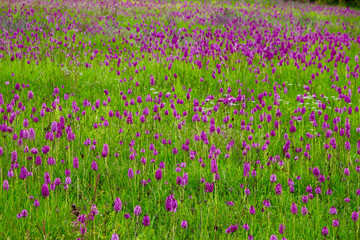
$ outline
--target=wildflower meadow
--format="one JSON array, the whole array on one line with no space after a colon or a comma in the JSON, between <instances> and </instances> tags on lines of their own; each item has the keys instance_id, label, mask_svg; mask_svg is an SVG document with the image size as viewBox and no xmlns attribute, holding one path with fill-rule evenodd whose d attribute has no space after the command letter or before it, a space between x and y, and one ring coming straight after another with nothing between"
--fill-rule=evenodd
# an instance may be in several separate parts
<instances>
[{"instance_id":1,"label":"wildflower meadow","mask_svg":"<svg viewBox=\"0 0 360 240\"><path fill-rule=\"evenodd\" d=\"M207 0L189 1L141 0L0 0L0 239L237 239L268 239L272 240L299 239L359 239L360 187L360 79L360 10L350 8L289 1L215 1Z\"/></svg>"}]
</instances>

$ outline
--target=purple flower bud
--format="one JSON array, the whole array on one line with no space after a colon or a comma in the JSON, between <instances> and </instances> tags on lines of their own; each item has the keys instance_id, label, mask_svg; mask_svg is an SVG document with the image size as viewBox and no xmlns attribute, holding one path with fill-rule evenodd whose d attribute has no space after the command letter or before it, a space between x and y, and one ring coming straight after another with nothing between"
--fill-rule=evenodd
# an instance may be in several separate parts
<instances>
[{"instance_id":1,"label":"purple flower bud","mask_svg":"<svg viewBox=\"0 0 360 240\"><path fill-rule=\"evenodd\" d=\"M96 161L93 161L91 165L91 169L95 171L99 170L98 169L98 166Z\"/></svg>"},{"instance_id":2,"label":"purple flower bud","mask_svg":"<svg viewBox=\"0 0 360 240\"><path fill-rule=\"evenodd\" d=\"M73 167L76 169L80 168L79 167L79 162L77 157L74 157L73 162Z\"/></svg>"},{"instance_id":3,"label":"purple flower bud","mask_svg":"<svg viewBox=\"0 0 360 240\"><path fill-rule=\"evenodd\" d=\"M304 206L303 208L302 206L301 212L305 217L308 213L308 209Z\"/></svg>"},{"instance_id":4,"label":"purple flower bud","mask_svg":"<svg viewBox=\"0 0 360 240\"><path fill-rule=\"evenodd\" d=\"M280 234L284 234L285 229L285 225L282 223L279 227L279 232Z\"/></svg>"},{"instance_id":5,"label":"purple flower bud","mask_svg":"<svg viewBox=\"0 0 360 240\"><path fill-rule=\"evenodd\" d=\"M249 210L250 214L252 215L256 213L255 209L252 205Z\"/></svg>"},{"instance_id":6,"label":"purple flower bud","mask_svg":"<svg viewBox=\"0 0 360 240\"><path fill-rule=\"evenodd\" d=\"M329 233L328 228L325 226L322 230L322 234L323 236L327 236Z\"/></svg>"},{"instance_id":7,"label":"purple flower bud","mask_svg":"<svg viewBox=\"0 0 360 240\"><path fill-rule=\"evenodd\" d=\"M69 176L65 178L65 185L70 185L72 181L70 176Z\"/></svg>"},{"instance_id":8,"label":"purple flower bud","mask_svg":"<svg viewBox=\"0 0 360 240\"><path fill-rule=\"evenodd\" d=\"M44 180L45 184L50 184L51 183L50 174L47 172L45 172L44 176Z\"/></svg>"},{"instance_id":9,"label":"purple flower bud","mask_svg":"<svg viewBox=\"0 0 360 240\"><path fill-rule=\"evenodd\" d=\"M42 149L43 154L47 154L50 150L50 147L48 146L43 146Z\"/></svg>"},{"instance_id":10,"label":"purple flower bud","mask_svg":"<svg viewBox=\"0 0 360 240\"><path fill-rule=\"evenodd\" d=\"M26 209L24 209L24 211L23 209L21 213L22 217L27 217L28 215L28 213Z\"/></svg>"},{"instance_id":11,"label":"purple flower bud","mask_svg":"<svg viewBox=\"0 0 360 240\"><path fill-rule=\"evenodd\" d=\"M337 214L337 209L333 206L332 206L329 211L329 215L330 214L334 215Z\"/></svg>"},{"instance_id":12,"label":"purple flower bud","mask_svg":"<svg viewBox=\"0 0 360 240\"><path fill-rule=\"evenodd\" d=\"M356 211L354 211L351 216L351 218L355 223L359 218L359 213Z\"/></svg>"},{"instance_id":13,"label":"purple flower bud","mask_svg":"<svg viewBox=\"0 0 360 240\"><path fill-rule=\"evenodd\" d=\"M205 192L211 193L212 192L213 192L214 187L214 183L205 183Z\"/></svg>"},{"instance_id":14,"label":"purple flower bud","mask_svg":"<svg viewBox=\"0 0 360 240\"><path fill-rule=\"evenodd\" d=\"M102 157L105 158L106 158L109 152L109 146L106 144L104 144L102 153Z\"/></svg>"},{"instance_id":15,"label":"purple flower bud","mask_svg":"<svg viewBox=\"0 0 360 240\"><path fill-rule=\"evenodd\" d=\"M293 214L297 214L298 212L298 211L297 207L295 203L292 203L291 208L291 213Z\"/></svg>"},{"instance_id":16,"label":"purple flower bud","mask_svg":"<svg viewBox=\"0 0 360 240\"><path fill-rule=\"evenodd\" d=\"M27 171L26 167L23 166L21 169L19 176L19 178L25 180L26 179L28 175L28 171Z\"/></svg>"},{"instance_id":17,"label":"purple flower bud","mask_svg":"<svg viewBox=\"0 0 360 240\"><path fill-rule=\"evenodd\" d=\"M115 233L114 233L111 238L111 240L119 240L119 236Z\"/></svg>"},{"instance_id":18,"label":"purple flower bud","mask_svg":"<svg viewBox=\"0 0 360 240\"><path fill-rule=\"evenodd\" d=\"M145 227L150 225L150 217L147 215L145 215L143 219L143 223L142 221L143 226L145 226Z\"/></svg>"},{"instance_id":19,"label":"purple flower bud","mask_svg":"<svg viewBox=\"0 0 360 240\"><path fill-rule=\"evenodd\" d=\"M122 207L122 203L120 198L116 198L114 204L114 209L116 212L120 212Z\"/></svg>"},{"instance_id":20,"label":"purple flower bud","mask_svg":"<svg viewBox=\"0 0 360 240\"><path fill-rule=\"evenodd\" d=\"M29 122L27 118L26 117L23 121L23 127L26 128L29 126Z\"/></svg>"},{"instance_id":21,"label":"purple flower bud","mask_svg":"<svg viewBox=\"0 0 360 240\"><path fill-rule=\"evenodd\" d=\"M332 226L337 227L339 226L339 220L335 219L334 218L332 225Z\"/></svg>"},{"instance_id":22,"label":"purple flower bud","mask_svg":"<svg viewBox=\"0 0 360 240\"><path fill-rule=\"evenodd\" d=\"M218 168L217 163L215 157L213 160L212 158L211 165L211 172L213 173L217 173L218 172Z\"/></svg>"},{"instance_id":23,"label":"purple flower bud","mask_svg":"<svg viewBox=\"0 0 360 240\"><path fill-rule=\"evenodd\" d=\"M157 169L155 175L155 179L159 181L160 179L161 181L162 175L162 171L159 167L159 169Z\"/></svg>"},{"instance_id":24,"label":"purple flower bud","mask_svg":"<svg viewBox=\"0 0 360 240\"><path fill-rule=\"evenodd\" d=\"M17 152L15 151L13 151L11 155L11 160L12 162L16 162L17 160Z\"/></svg>"},{"instance_id":25,"label":"purple flower bud","mask_svg":"<svg viewBox=\"0 0 360 240\"><path fill-rule=\"evenodd\" d=\"M132 168L129 168L128 173L128 178L130 179L134 178L134 172Z\"/></svg>"},{"instance_id":26,"label":"purple flower bud","mask_svg":"<svg viewBox=\"0 0 360 240\"><path fill-rule=\"evenodd\" d=\"M134 212L135 216L136 216L140 215L142 210L140 206L138 204L136 207L135 205Z\"/></svg>"},{"instance_id":27,"label":"purple flower bud","mask_svg":"<svg viewBox=\"0 0 360 240\"><path fill-rule=\"evenodd\" d=\"M54 183L57 187L58 186L61 184L61 179L60 178L56 178L54 181Z\"/></svg>"},{"instance_id":28,"label":"purple flower bud","mask_svg":"<svg viewBox=\"0 0 360 240\"><path fill-rule=\"evenodd\" d=\"M9 184L8 180L4 180L3 183L3 189L7 191L9 190Z\"/></svg>"},{"instance_id":29,"label":"purple flower bud","mask_svg":"<svg viewBox=\"0 0 360 240\"><path fill-rule=\"evenodd\" d=\"M40 206L40 202L36 199L34 201L34 207L39 207Z\"/></svg>"},{"instance_id":30,"label":"purple flower bud","mask_svg":"<svg viewBox=\"0 0 360 240\"><path fill-rule=\"evenodd\" d=\"M178 205L177 200L175 199L173 194L172 194L168 196L165 203L165 209L168 211L176 213L176 212Z\"/></svg>"},{"instance_id":31,"label":"purple flower bud","mask_svg":"<svg viewBox=\"0 0 360 240\"><path fill-rule=\"evenodd\" d=\"M266 207L270 207L271 205L269 201L268 200L264 200L263 203L264 206Z\"/></svg>"},{"instance_id":32,"label":"purple flower bud","mask_svg":"<svg viewBox=\"0 0 360 240\"><path fill-rule=\"evenodd\" d=\"M42 196L45 198L49 196L49 189L47 184L43 184L41 190Z\"/></svg>"},{"instance_id":33,"label":"purple flower bud","mask_svg":"<svg viewBox=\"0 0 360 240\"><path fill-rule=\"evenodd\" d=\"M71 174L71 171L68 169L65 170L65 175L68 176L72 175Z\"/></svg>"},{"instance_id":34,"label":"purple flower bud","mask_svg":"<svg viewBox=\"0 0 360 240\"><path fill-rule=\"evenodd\" d=\"M245 223L242 228L246 230L247 232L249 229L249 225L246 223Z\"/></svg>"},{"instance_id":35,"label":"purple flower bud","mask_svg":"<svg viewBox=\"0 0 360 240\"><path fill-rule=\"evenodd\" d=\"M276 185L275 189L275 193L278 195L282 194L282 187L280 183Z\"/></svg>"},{"instance_id":36,"label":"purple flower bud","mask_svg":"<svg viewBox=\"0 0 360 240\"><path fill-rule=\"evenodd\" d=\"M188 224L186 220L184 220L181 222L181 226L183 229L188 228Z\"/></svg>"},{"instance_id":37,"label":"purple flower bud","mask_svg":"<svg viewBox=\"0 0 360 240\"><path fill-rule=\"evenodd\" d=\"M277 180L277 178L275 174L272 174L270 177L270 181L272 182L276 182Z\"/></svg>"}]
</instances>

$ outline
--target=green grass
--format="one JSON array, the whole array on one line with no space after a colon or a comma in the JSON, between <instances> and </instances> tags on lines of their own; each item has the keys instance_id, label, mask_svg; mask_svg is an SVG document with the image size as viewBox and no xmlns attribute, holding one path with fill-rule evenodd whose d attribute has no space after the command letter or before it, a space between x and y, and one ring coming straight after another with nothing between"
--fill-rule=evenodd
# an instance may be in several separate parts
<instances>
[{"instance_id":1,"label":"green grass","mask_svg":"<svg viewBox=\"0 0 360 240\"><path fill-rule=\"evenodd\" d=\"M336 8L302 5L297 3L283 4L276 8L279 17L275 18L273 4L254 2L248 5L216 2L205 6L198 1L186 7L181 3L165 3L158 7L151 4L133 5L108 2L108 6L80 1L73 6L70 1L55 1L51 4L39 1L25 4L26 8L34 9L34 15L29 15L27 21L42 22L42 32L32 29L21 34L26 46L34 46L39 62L28 56L10 61L12 53L27 51L16 46L10 51L10 44L21 40L5 38L6 32L21 26L13 23L25 19L20 12L11 13L11 25L1 22L2 46L7 50L0 50L0 88L5 104L0 115L2 123L7 107L16 92L25 107L11 124L6 122L13 132L1 133L0 145L5 153L0 157L1 181L8 180L10 185L9 191L0 190L0 237L6 239L73 239L110 239L114 232L122 239L245 239L251 234L256 239L268 239L272 235L279 236L279 224L284 223L286 227L284 236L288 239L320 239L322 227L328 226L331 238L354 239L358 232L358 225L351 220L351 213L359 210L359 197L354 193L359 187L358 174L355 169L359 136L355 129L360 125L358 112L338 114L333 109L359 105L359 80L353 77L347 79L346 63L325 62L331 53L319 61L330 69L321 74L316 64L302 70L304 64L299 61L299 70L289 53L308 45L307 63L319 46L328 45L332 38L320 39L320 35L338 37L337 52L344 52L350 59L348 67L352 72L358 64L354 60L360 49L354 41L359 34L359 16L342 14L342 9ZM193 63L174 59L171 70L167 69L173 55L183 57L182 47L191 42L192 46L206 40L202 46L220 45L226 36L220 36L218 41L202 36L210 27L214 36L215 29L221 29L221 33L232 31L237 37L235 42L245 47L233 53L216 52L217 56L199 52L193 54L193 58L202 61L202 70ZM156 25L156 32L166 32L161 26L172 26L174 33L185 27L189 36L179 42L179 48L141 52L142 42L129 38L130 34L147 34L151 31L150 24ZM254 54L252 67L248 62L247 50L256 50L255 46L245 44L255 40L253 31L275 36L272 41L261 40L274 50L281 47L281 41L291 44L281 67L277 56L261 65L263 57L259 54ZM232 96L237 97L240 89L246 100L245 115L233 114L234 110L243 110L242 102L231 106L220 104L219 110L208 117L208 123L193 121L193 102L196 98L206 112L214 107L218 99L225 97L230 87ZM330 142L322 128L324 114L328 114L330 129L334 118L340 116L339 129L345 127L346 118L351 122L350 138L334 133L338 148L325 151L324 144ZM62 115L77 137L69 143L63 128L64 136L51 142L43 138L54 120L58 122ZM214 177L210 167L209 150L213 144L221 151L218 161L220 180L216 181L214 193L205 193L201 178L213 183ZM65 182L64 169L70 169L72 182L66 191L61 184L44 199L41 194L45 171L49 172L52 182L56 177ZM160 93L170 92L180 119L173 117L170 99L162 97L165 107L158 110L162 121L154 120L154 102L145 102L147 94L155 98ZM79 234L79 227L73 225L78 214L89 214L94 203L99 211L94 221L88 221L86 235ZM253 148L244 156L243 142L265 144L265 134L274 130L274 119L281 122L267 150ZM35 140L25 140L20 147L13 138L14 133L19 134L25 117L37 134ZM41 149L45 145L52 147L49 154L40 153L43 164L38 166L26 158L33 154L24 152L24 147ZM279 106L274 105L274 95L264 97L265 107L251 114L251 110L260 104L257 98L260 93L274 93L275 81L281 86L275 91L280 95ZM299 37L311 33L304 28L311 28L313 41L284 38L284 29L292 27L294 31L301 26L304 31L294 33ZM60 88L59 101L62 111L57 108L41 117L40 112L43 102L49 108L56 98L52 95L55 87ZM307 108L302 121L295 123L296 133L289 132L291 117L296 115L293 110L303 106ZM308 185L321 187L322 192L304 205L301 200ZM338 98L338 94L331 84L352 89L351 105ZM238 26L246 35L222 23L213 24L210 15L219 19L242 19ZM177 212L173 214L165 210L165 200L172 192L179 203ZM123 115L125 110L133 113L133 124L127 124L126 117L122 119L108 117L110 109ZM3 19L9 8L20 8L22 2L3 1L0 13ZM12 151L17 151L19 167L14 170L14 177L8 178ZM212 71L220 61L220 55L229 57L221 68L222 73L212 79ZM308 167L318 167L328 180L320 184ZM251 162L251 170L256 170L257 177L243 177L244 162ZM189 184L182 188L176 184L176 176L182 176L184 171L189 175ZM286 159L283 150L285 133L289 134L291 159ZM275 184L269 181L273 173L283 188L282 196L275 195ZM166 164L162 180L157 184L155 172L162 161ZM84 98L93 104L100 98L101 106L95 111L83 106ZM34 174L24 181L18 178L22 165ZM110 153L106 160L109 170L106 174L105 158L100 157L104 143L109 145ZM224 134L209 134L209 123L213 117L216 125ZM194 141L194 135L205 131L210 144ZM311 143L310 160L302 153L296 153L295 148L304 148ZM120 214L113 210L114 198L121 198L123 205ZM180 149L188 138L190 151L196 151L195 159L190 159L189 152ZM136 155L135 160L130 160L129 144L134 138ZM116 59L110 59L107 67L104 63L105 58L116 53L122 60L118 67ZM88 138L97 140L96 149L92 150L83 143ZM109 122L109 126L94 129L93 124L101 122L102 115ZM295 97L306 92L310 96L316 93L316 99L310 97L299 103ZM241 120L248 124L253 116L252 132L241 129ZM284 162L283 167L276 163L268 165L269 157L277 156ZM140 122L139 117L146 107L151 111L144 124ZM136 104L125 107L120 91L127 95L127 101L134 99ZM142 171L133 179L128 179L127 173L129 168ZM259 122L262 113L272 114L272 122ZM226 234L225 229L238 222L239 228L235 233ZM311 111L316 111L317 128L308 121ZM317 115L318 107L316 100L326 102L327 108ZM138 220L134 215L133 208L139 204L143 210ZM137 74L125 59L138 60ZM141 226L144 214L150 215L150 227ZM147 33L142 30L138 33L133 25L148 24ZM294 218L290 211L293 201L297 204L299 212ZM17 219L16 214L25 208L29 213L26 218ZM295 181L295 193L289 193L288 178ZM16 83L29 84L29 88L13 91ZM36 108L35 117L40 118L37 124L30 119L32 106ZM149 149L149 143L154 143L159 153L155 157ZM106 107L101 104L108 99L103 90L108 88L111 101ZM177 164L185 161L186 167L179 173L175 172ZM261 211L264 199L269 199L272 206ZM56 159L56 165L48 166L47 159L50 155ZM79 157L79 169L73 169L73 157ZM303 217L300 212L303 205L309 209L309 215ZM40 208L35 208L29 195L40 201ZM337 216L329 215L330 206L335 206L338 212ZM251 190L251 196L245 196L241 183ZM336 68L339 75L339 81L330 81ZM91 170L91 164L95 159L99 165L98 171ZM182 230L179 223L185 219L190 227ZM66 32L51 29L68 27L70 23L75 24ZM320 133L321 137L307 138L305 133ZM331 227L334 218L340 220L340 228ZM257 212L253 217L249 214L249 206L254 206ZM50 37L62 40L62 46L50 41ZM351 143L351 151L344 150L345 140ZM311 75L317 71L320 75L310 84ZM188 11L190 19L175 17ZM139 181L150 178L151 182L143 187ZM89 27L102 30L95 33L85 32ZM251 73L248 69L259 67L260 74ZM234 139L234 146L228 151L225 146ZM344 176L344 167L350 167L350 176ZM72 107L74 101L80 110L74 114ZM339 34L348 34L350 44L347 48L344 35ZM34 99L28 99L28 90L34 91ZM275 118L276 109L281 109L282 117ZM160 144L162 139L171 140L171 145ZM251 225L249 232L242 229L244 223ZM175 93L185 104L176 104ZM92 46L83 47L79 42L91 42ZM136 103L136 96L142 96L143 104ZM226 125L222 120L229 114L230 120ZM125 219L123 213L131 213L131 219ZM180 151L176 156L171 151L175 147ZM54 17L54 22L46 21L46 16ZM140 161L142 156L148 161L144 166ZM198 158L203 159L206 166L202 168ZM155 80L155 86L150 85L151 75ZM273 75L271 63L278 69ZM310 85L310 91L305 91L303 85ZM328 189L332 189L333 195L325 194ZM70 94L69 100L64 100L64 94ZM72 43L72 37L76 32L76 42ZM271 112L266 109L268 105L273 105ZM234 201L234 206L227 205L228 201ZM58 10L63 14L64 20L59 17ZM215 99L205 101L211 94ZM346 23L348 27L344 30L341 23ZM93 67L87 68L84 63L90 63ZM349 203L343 202L346 197L351 199ZM157 141L154 134L162 134ZM221 48L227 47L226 38ZM283 82L289 93L284 93ZM169 110L169 116L164 114L165 109ZM34 43L27 42L27 35ZM186 99L189 88L191 97ZM179 123L185 123L179 131ZM96 49L98 53L90 60ZM131 30L125 30L129 23ZM71 45L65 48L65 41ZM250 134L254 140L247 140ZM294 179L300 174L301 180Z\"/></svg>"}]
</instances>

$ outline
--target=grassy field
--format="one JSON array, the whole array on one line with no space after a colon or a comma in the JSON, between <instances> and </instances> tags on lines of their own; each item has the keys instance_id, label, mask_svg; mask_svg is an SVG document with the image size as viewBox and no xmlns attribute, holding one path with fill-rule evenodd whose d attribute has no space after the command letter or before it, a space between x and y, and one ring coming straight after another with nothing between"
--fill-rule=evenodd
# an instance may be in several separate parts
<instances>
[{"instance_id":1,"label":"grassy field","mask_svg":"<svg viewBox=\"0 0 360 240\"><path fill-rule=\"evenodd\" d=\"M2 0L0 4L0 155L0 239L277 239L359 239L360 155L360 84L359 80L360 28L360 11L345 8L287 2L223 1L117 1L61 0L45 1Z\"/></svg>"}]
</instances>

